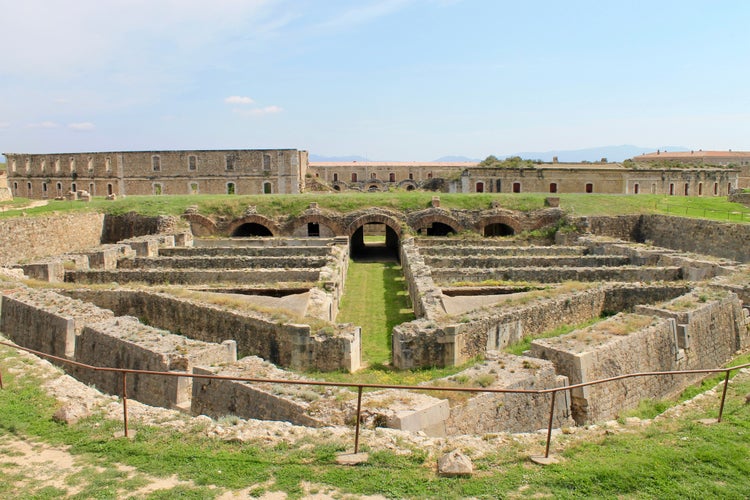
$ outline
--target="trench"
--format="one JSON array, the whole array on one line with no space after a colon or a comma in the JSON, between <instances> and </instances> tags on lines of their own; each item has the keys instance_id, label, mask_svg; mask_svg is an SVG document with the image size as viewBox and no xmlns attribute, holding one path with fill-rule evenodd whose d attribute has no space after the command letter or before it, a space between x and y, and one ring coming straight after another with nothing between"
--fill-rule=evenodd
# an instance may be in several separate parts
<instances>
[{"instance_id":1,"label":"trench","mask_svg":"<svg viewBox=\"0 0 750 500\"><path fill-rule=\"evenodd\" d=\"M401 265L384 243L379 242L374 238L368 237L366 246L372 246L367 253L353 255L349 266L343 295L337 319L338 323L352 323L362 327L362 362L365 367L373 367L390 365L392 357L392 331L395 326L416 319L411 306Z\"/></svg>"}]
</instances>

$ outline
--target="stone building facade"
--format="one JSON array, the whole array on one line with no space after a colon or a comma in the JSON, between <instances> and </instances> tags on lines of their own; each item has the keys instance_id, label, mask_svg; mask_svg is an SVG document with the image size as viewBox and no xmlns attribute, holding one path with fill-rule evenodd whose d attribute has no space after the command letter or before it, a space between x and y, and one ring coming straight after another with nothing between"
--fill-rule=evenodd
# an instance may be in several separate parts
<instances>
[{"instance_id":1,"label":"stone building facade","mask_svg":"<svg viewBox=\"0 0 750 500\"><path fill-rule=\"evenodd\" d=\"M724 167L734 167L739 168L740 172L737 187L742 189L746 188L750 188L750 152L744 151L707 151L699 150L697 151L673 152L659 151L634 157L633 161L641 163L674 163L684 165L691 165L703 167L715 167L719 166Z\"/></svg>"},{"instance_id":2,"label":"stone building facade","mask_svg":"<svg viewBox=\"0 0 750 500\"><path fill-rule=\"evenodd\" d=\"M198 194L256 194L267 193L294 194L302 191L308 164L307 151L292 149L269 149L265 150L213 150L110 152L37 154L6 153L9 186L13 195L31 198L54 198L66 196L69 192L87 191L91 196L126 195Z\"/></svg>"},{"instance_id":3,"label":"stone building facade","mask_svg":"<svg viewBox=\"0 0 750 500\"><path fill-rule=\"evenodd\" d=\"M393 187L407 190L424 189L461 193L592 193L615 194L657 194L691 196L726 196L739 186L738 169L720 166L714 167L654 168L645 167L631 168L619 163L541 163L522 168L500 168L486 167L470 162L310 162L310 175L337 190L383 191Z\"/></svg>"}]
</instances>

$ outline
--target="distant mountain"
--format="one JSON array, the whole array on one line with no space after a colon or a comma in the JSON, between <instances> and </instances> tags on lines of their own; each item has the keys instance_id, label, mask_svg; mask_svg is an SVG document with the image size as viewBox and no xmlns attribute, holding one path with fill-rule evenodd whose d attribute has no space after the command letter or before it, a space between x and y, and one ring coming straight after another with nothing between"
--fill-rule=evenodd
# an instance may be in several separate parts
<instances>
[{"instance_id":1,"label":"distant mountain","mask_svg":"<svg viewBox=\"0 0 750 500\"><path fill-rule=\"evenodd\" d=\"M432 161L437 162L477 162L482 161L479 159L466 157L464 156L445 156Z\"/></svg>"},{"instance_id":2,"label":"distant mountain","mask_svg":"<svg viewBox=\"0 0 750 500\"><path fill-rule=\"evenodd\" d=\"M309 161L316 162L345 162L358 161L365 162L370 160L364 157L352 155L353 156L324 156L320 155L310 154L309 157Z\"/></svg>"},{"instance_id":3,"label":"distant mountain","mask_svg":"<svg viewBox=\"0 0 750 500\"><path fill-rule=\"evenodd\" d=\"M519 156L524 159L539 160L551 162L556 155L559 162L599 161L604 157L610 162L620 162L626 159L646 153L658 151L656 149L663 151L689 151L689 149L680 146L643 147L631 145L621 145L619 146L606 146L575 150L561 150L541 152L522 152L509 155L502 155L497 157L501 158L511 156Z\"/></svg>"}]
</instances>

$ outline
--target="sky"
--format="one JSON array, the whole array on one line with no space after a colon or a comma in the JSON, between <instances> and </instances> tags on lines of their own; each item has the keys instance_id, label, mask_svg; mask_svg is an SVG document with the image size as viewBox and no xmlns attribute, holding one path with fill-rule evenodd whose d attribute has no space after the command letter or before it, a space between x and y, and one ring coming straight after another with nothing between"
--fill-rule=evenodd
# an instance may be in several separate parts
<instances>
[{"instance_id":1,"label":"sky","mask_svg":"<svg viewBox=\"0 0 750 500\"><path fill-rule=\"evenodd\" d=\"M358 155L373 160L430 161L450 154L477 158L523 151L569 150L608 145L633 144L648 148L668 143L694 149L750 150L750 2L743 0L515 1L495 0L0 0L2 35L0 54L0 152L37 153L134 150L297 148L322 156Z\"/></svg>"}]
</instances>

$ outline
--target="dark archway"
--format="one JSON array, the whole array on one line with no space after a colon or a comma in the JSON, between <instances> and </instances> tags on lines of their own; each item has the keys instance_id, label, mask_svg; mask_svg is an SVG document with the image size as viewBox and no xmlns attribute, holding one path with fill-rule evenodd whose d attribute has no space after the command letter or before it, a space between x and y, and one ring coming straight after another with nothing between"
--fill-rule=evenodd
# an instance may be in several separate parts
<instances>
[{"instance_id":1,"label":"dark archway","mask_svg":"<svg viewBox=\"0 0 750 500\"><path fill-rule=\"evenodd\" d=\"M484 226L484 237L511 236L515 234L515 230L510 226L506 224L500 223L494 223Z\"/></svg>"},{"instance_id":2,"label":"dark archway","mask_svg":"<svg viewBox=\"0 0 750 500\"><path fill-rule=\"evenodd\" d=\"M431 225L423 229L418 229L418 234L426 234L426 236L447 236L450 234L456 234L456 230L451 226L447 224L440 222L433 222Z\"/></svg>"},{"instance_id":3,"label":"dark archway","mask_svg":"<svg viewBox=\"0 0 750 500\"><path fill-rule=\"evenodd\" d=\"M273 235L270 229L260 224L256 223L244 223L235 229L232 234L233 237L272 237Z\"/></svg>"},{"instance_id":4,"label":"dark archway","mask_svg":"<svg viewBox=\"0 0 750 500\"><path fill-rule=\"evenodd\" d=\"M355 230L351 237L351 256L353 260L364 261L400 261L399 254L399 237L395 230L386 224L378 223L367 223Z\"/></svg>"}]
</instances>

